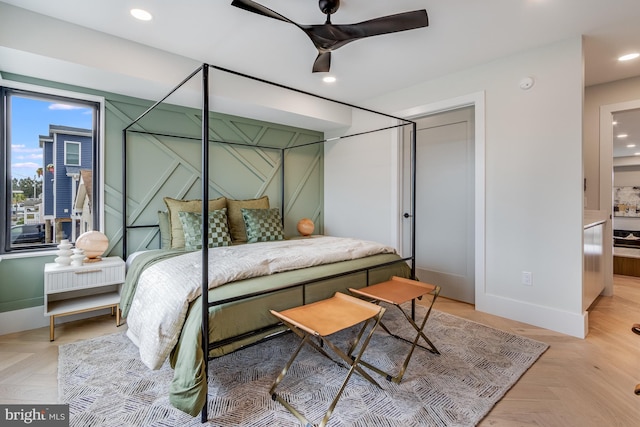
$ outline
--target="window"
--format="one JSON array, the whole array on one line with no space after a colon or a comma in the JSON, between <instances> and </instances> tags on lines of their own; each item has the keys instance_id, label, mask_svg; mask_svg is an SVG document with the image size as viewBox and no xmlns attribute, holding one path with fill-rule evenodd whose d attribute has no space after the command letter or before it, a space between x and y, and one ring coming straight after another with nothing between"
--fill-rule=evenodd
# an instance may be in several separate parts
<instances>
[{"instance_id":1,"label":"window","mask_svg":"<svg viewBox=\"0 0 640 427\"><path fill-rule=\"evenodd\" d=\"M65 141L64 154L64 164L71 166L80 166L81 162L80 160L81 154L80 148L81 144L79 142Z\"/></svg>"},{"instance_id":2,"label":"window","mask_svg":"<svg viewBox=\"0 0 640 427\"><path fill-rule=\"evenodd\" d=\"M63 238L73 241L85 230L100 229L100 173L101 167L99 129L102 99L92 96L9 82L6 86L0 86L0 159L7 173L0 177L0 224L0 253L17 253L55 247ZM90 185L90 189L84 188L85 184Z\"/></svg>"}]
</instances>

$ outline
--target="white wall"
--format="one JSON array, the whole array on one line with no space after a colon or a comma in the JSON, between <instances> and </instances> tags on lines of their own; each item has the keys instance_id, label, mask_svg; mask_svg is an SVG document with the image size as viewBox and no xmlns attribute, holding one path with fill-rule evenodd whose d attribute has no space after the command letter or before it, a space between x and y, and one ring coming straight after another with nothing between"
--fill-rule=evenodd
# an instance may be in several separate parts
<instances>
[{"instance_id":1,"label":"white wall","mask_svg":"<svg viewBox=\"0 0 640 427\"><path fill-rule=\"evenodd\" d=\"M336 236L351 237L377 241L397 248L397 220L400 216L396 181L398 173L397 160L398 152L396 142L391 142L399 130L385 130L360 136L345 138L326 144L324 165L325 189L330 189L330 196L325 190L324 216L325 234ZM354 109L352 116L354 125L344 130L324 133L327 138L364 132L395 125L396 121L382 116Z\"/></svg>"},{"instance_id":2,"label":"white wall","mask_svg":"<svg viewBox=\"0 0 640 427\"><path fill-rule=\"evenodd\" d=\"M640 165L631 165L629 166L624 166L614 167L613 180L613 186L640 186Z\"/></svg>"},{"instance_id":3,"label":"white wall","mask_svg":"<svg viewBox=\"0 0 640 427\"><path fill-rule=\"evenodd\" d=\"M368 107L388 112L403 111L474 93L485 91L486 189L485 288L476 293L476 309L580 337L586 335L586 317L582 311L582 218L583 214L582 173L582 126L583 76L582 39L576 38L507 57L484 65L371 100ZM345 146L342 156L363 167L350 172L341 170L342 179L373 173L368 163L362 160L363 153ZM340 183L326 181L326 218L335 218L334 187ZM367 222L384 224L393 220L387 210L375 213L368 210ZM528 92L519 89L519 81L526 76L533 76L536 84ZM357 228L356 217L342 216L341 229ZM340 210L349 212L359 210L355 199L348 205L345 199L340 200ZM521 285L522 270L533 272L533 287ZM324 160L329 171L335 158L329 154ZM393 149L391 138L378 152ZM391 172L387 179L396 179Z\"/></svg>"}]
</instances>

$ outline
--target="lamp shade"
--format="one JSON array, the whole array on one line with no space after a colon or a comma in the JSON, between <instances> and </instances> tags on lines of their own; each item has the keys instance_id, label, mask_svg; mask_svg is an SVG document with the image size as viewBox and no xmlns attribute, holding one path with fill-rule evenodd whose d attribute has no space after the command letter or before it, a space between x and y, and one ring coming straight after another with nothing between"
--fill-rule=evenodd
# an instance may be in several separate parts
<instances>
[{"instance_id":1,"label":"lamp shade","mask_svg":"<svg viewBox=\"0 0 640 427\"><path fill-rule=\"evenodd\" d=\"M75 247L83 249L85 254L89 260L98 260L108 247L109 243L107 236L101 232L95 230L93 231L89 231L82 234L75 240Z\"/></svg>"},{"instance_id":2,"label":"lamp shade","mask_svg":"<svg viewBox=\"0 0 640 427\"><path fill-rule=\"evenodd\" d=\"M298 232L303 236L308 236L312 234L314 230L314 224L312 220L308 218L303 218L298 222L297 227Z\"/></svg>"}]
</instances>

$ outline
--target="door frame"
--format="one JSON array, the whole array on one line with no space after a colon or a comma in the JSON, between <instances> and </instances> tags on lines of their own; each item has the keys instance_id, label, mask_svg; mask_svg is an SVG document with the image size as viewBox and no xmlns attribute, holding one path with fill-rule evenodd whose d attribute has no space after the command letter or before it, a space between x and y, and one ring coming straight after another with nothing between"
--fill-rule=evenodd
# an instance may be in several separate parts
<instances>
[{"instance_id":1,"label":"door frame","mask_svg":"<svg viewBox=\"0 0 640 427\"><path fill-rule=\"evenodd\" d=\"M599 210L604 213L610 219L605 224L604 233L603 238L604 242L613 242L613 129L612 118L613 114L622 111L636 109L640 109L640 99L600 106L600 145L600 197ZM608 296L613 296L613 244L606 244L603 246L604 256L604 289L601 295Z\"/></svg>"},{"instance_id":2,"label":"door frame","mask_svg":"<svg viewBox=\"0 0 640 427\"><path fill-rule=\"evenodd\" d=\"M476 309L483 310L487 304L484 297L486 289L486 270L485 253L486 241L485 218L486 214L485 205L485 91L474 93L433 103L416 106L402 111L395 112L394 115L411 120L434 114L471 106L474 107L474 125L475 139L474 143L475 169L474 180L475 192L475 205L474 209L475 225L475 303ZM396 180L397 195L396 200L398 216L396 225L397 247L403 249L403 220L402 216L403 200L402 176L403 172L402 155L403 145L401 131L394 135L398 166Z\"/></svg>"}]
</instances>

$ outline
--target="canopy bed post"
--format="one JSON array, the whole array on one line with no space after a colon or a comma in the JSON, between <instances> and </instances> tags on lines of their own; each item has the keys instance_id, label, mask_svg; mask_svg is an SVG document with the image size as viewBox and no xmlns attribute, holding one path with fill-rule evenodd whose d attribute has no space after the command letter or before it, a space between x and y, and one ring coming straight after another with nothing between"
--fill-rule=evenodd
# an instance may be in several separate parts
<instances>
[{"instance_id":1,"label":"canopy bed post","mask_svg":"<svg viewBox=\"0 0 640 427\"><path fill-rule=\"evenodd\" d=\"M411 255L412 259L411 266L411 275L412 279L416 280L416 261L415 257L416 249L416 211L415 213L416 205L416 186L417 182L416 175L416 154L417 148L416 144L417 138L417 123L413 120L411 123L411 147L410 151L411 165L411 230ZM415 319L415 299L413 299L411 306L412 319Z\"/></svg>"},{"instance_id":2,"label":"canopy bed post","mask_svg":"<svg viewBox=\"0 0 640 427\"><path fill-rule=\"evenodd\" d=\"M415 226L416 228L416 194L417 196L416 187L417 187L416 168L417 134L417 125L416 121L411 123L412 128L411 133L411 150L410 154L411 160L411 214L411 227L412 231L411 236L411 254L413 258L411 269L412 278L415 279L416 270L415 261L416 239Z\"/></svg>"},{"instance_id":3,"label":"canopy bed post","mask_svg":"<svg viewBox=\"0 0 640 427\"><path fill-rule=\"evenodd\" d=\"M281 209L280 207L282 225L284 230L285 206L285 157L286 149L280 149L281 157L281 166L280 175L281 183L280 187L281 201Z\"/></svg>"},{"instance_id":4,"label":"canopy bed post","mask_svg":"<svg viewBox=\"0 0 640 427\"><path fill-rule=\"evenodd\" d=\"M127 180L127 158L126 154L127 148L127 143L128 127L124 128L122 132L122 172L121 176L122 180L122 203L121 207L122 211L122 255L124 260L127 260L127 247L128 243L127 234L128 236L127 227L127 188L126 184Z\"/></svg>"},{"instance_id":5,"label":"canopy bed post","mask_svg":"<svg viewBox=\"0 0 640 427\"><path fill-rule=\"evenodd\" d=\"M201 175L202 195L202 249L201 253L202 277L201 281L203 302L201 307L202 313L202 349L204 356L204 364L205 368L204 373L205 382L208 383L208 367L209 353L208 349L209 345L208 334L209 318L208 313L209 309L208 292L208 237L209 185L209 77L209 68L207 64L203 64L202 71L202 145L202 157L201 161L202 167ZM201 415L201 422L206 423L208 416L207 410L208 392L204 397L204 404Z\"/></svg>"}]
</instances>

